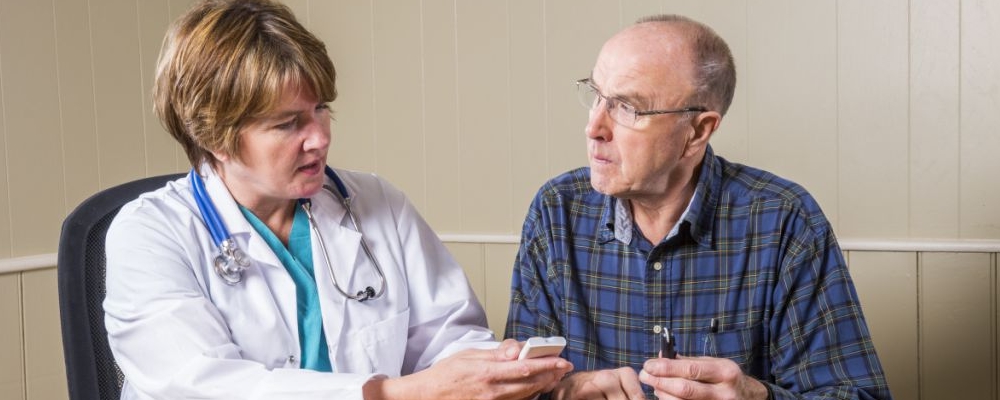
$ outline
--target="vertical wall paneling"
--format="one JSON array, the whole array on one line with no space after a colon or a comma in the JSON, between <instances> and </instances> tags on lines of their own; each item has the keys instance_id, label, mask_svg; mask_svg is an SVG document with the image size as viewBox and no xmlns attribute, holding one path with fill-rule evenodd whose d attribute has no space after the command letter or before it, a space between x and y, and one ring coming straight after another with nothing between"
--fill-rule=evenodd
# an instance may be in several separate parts
<instances>
[{"instance_id":1,"label":"vertical wall paneling","mask_svg":"<svg viewBox=\"0 0 1000 400\"><path fill-rule=\"evenodd\" d=\"M663 13L664 5L662 0L626 0L624 1L619 1L619 29L624 28L632 24L640 18L651 15L659 14ZM670 13L682 14L687 15L674 9L672 4Z\"/></svg>"},{"instance_id":2,"label":"vertical wall paneling","mask_svg":"<svg viewBox=\"0 0 1000 400\"><path fill-rule=\"evenodd\" d=\"M1000 49L997 45L997 39L1000 35L1000 2L988 0L961 1L961 88L961 136L960 215L961 227L960 236L964 238L1000 237L1000 187L997 183L996 171L1000 170L1000 158L996 155L1000 146L1000 137L997 133L997 128L1000 124L1000 70Z\"/></svg>"},{"instance_id":3,"label":"vertical wall paneling","mask_svg":"<svg viewBox=\"0 0 1000 400\"><path fill-rule=\"evenodd\" d=\"M544 2L545 28L545 58L545 74L547 110L547 131L539 134L539 140L545 140L548 153L547 177L587 165L585 128L589 112L581 106L576 93L575 81L589 76L601 47L619 28L619 3L599 0L552 0Z\"/></svg>"},{"instance_id":4,"label":"vertical wall paneling","mask_svg":"<svg viewBox=\"0 0 1000 400\"><path fill-rule=\"evenodd\" d=\"M545 67L545 40L538 40L545 37L544 2L533 0L508 0L509 18L508 24L510 56L509 63L509 86L510 112L509 116L511 144L511 178L512 184L510 193L511 213L510 232L519 232L528 206L539 187L549 178L546 167L550 149L545 128L550 117L547 102Z\"/></svg>"},{"instance_id":5,"label":"vertical wall paneling","mask_svg":"<svg viewBox=\"0 0 1000 400\"><path fill-rule=\"evenodd\" d=\"M56 278L56 270L53 268L22 273L24 318L25 359L26 391L29 399L67 399L66 378L61 337Z\"/></svg>"},{"instance_id":6,"label":"vertical wall paneling","mask_svg":"<svg viewBox=\"0 0 1000 400\"><path fill-rule=\"evenodd\" d=\"M141 106L142 96L140 72L140 58L138 37L137 6L136 1L120 0L90 2L89 14L91 25L95 94L94 99L98 137L99 169L102 188L146 176L145 150L147 145L143 135L143 111Z\"/></svg>"},{"instance_id":7,"label":"vertical wall paneling","mask_svg":"<svg viewBox=\"0 0 1000 400\"><path fill-rule=\"evenodd\" d=\"M332 126L332 141L328 161L333 166L365 171L376 171L377 159L375 140L376 121L374 111L374 61L372 0L321 1L310 1L310 23L308 28L324 42L337 70L338 99L332 104L335 120Z\"/></svg>"},{"instance_id":8,"label":"vertical wall paneling","mask_svg":"<svg viewBox=\"0 0 1000 400\"><path fill-rule=\"evenodd\" d=\"M422 105L421 34L421 3L416 1L396 2L374 1L374 85L376 129L374 133L376 149L378 156L377 172L405 192L420 210L427 203L425 195L425 162Z\"/></svg>"},{"instance_id":9,"label":"vertical wall paneling","mask_svg":"<svg viewBox=\"0 0 1000 400\"><path fill-rule=\"evenodd\" d=\"M510 304L510 290L514 261L518 248L517 244L490 244L485 246L485 274L487 283L485 300L487 316L490 322L490 326L499 337L503 337Z\"/></svg>"},{"instance_id":10,"label":"vertical wall paneling","mask_svg":"<svg viewBox=\"0 0 1000 400\"><path fill-rule=\"evenodd\" d=\"M0 179L0 257L5 258L11 257L13 247L12 238L12 230L10 217L13 211L9 202L10 196L9 187L6 179ZM4 100L4 80L3 76L4 54L4 48L3 44L5 35L2 28L0 31L0 174L4 177L10 177L10 172L7 167L8 161L7 153L11 150L7 147L8 136L6 126L6 120L5 116L7 112ZM0 19L1 21L6 7L5 0L0 0Z\"/></svg>"},{"instance_id":11,"label":"vertical wall paneling","mask_svg":"<svg viewBox=\"0 0 1000 400\"><path fill-rule=\"evenodd\" d=\"M993 369L995 362L990 343L994 338L993 327L994 322L989 317L992 307L991 255L982 253L926 253L921 255L919 266L920 300L919 304L920 338L919 360L920 390L921 397L925 399L990 399L997 378Z\"/></svg>"},{"instance_id":12,"label":"vertical wall paneling","mask_svg":"<svg viewBox=\"0 0 1000 400\"><path fill-rule=\"evenodd\" d=\"M67 213L82 201L100 189L99 174L99 163L94 103L94 87L90 38L90 23L87 2L67 0L53 0L55 24L58 94L56 106L59 114L61 149L64 164L62 174L66 192L64 209Z\"/></svg>"},{"instance_id":13,"label":"vertical wall paneling","mask_svg":"<svg viewBox=\"0 0 1000 400\"><path fill-rule=\"evenodd\" d=\"M894 397L902 399L918 399L918 349L917 272L916 254L909 252L877 252L851 251L849 255L850 271L878 354Z\"/></svg>"},{"instance_id":14,"label":"vertical wall paneling","mask_svg":"<svg viewBox=\"0 0 1000 400\"><path fill-rule=\"evenodd\" d=\"M24 356L22 344L24 339L23 335L21 292L18 273L0 275L0 320L4 321L0 325L0 393L4 394L5 398L9 397L13 400L24 400Z\"/></svg>"},{"instance_id":15,"label":"vertical wall paneling","mask_svg":"<svg viewBox=\"0 0 1000 400\"><path fill-rule=\"evenodd\" d=\"M142 112L142 131L145 147L146 174L151 176L177 172L187 169L188 163L185 156L183 164L178 164L178 153L183 153L179 144L167 133L153 109L152 90L155 78L156 65L164 36L171 21L170 2L137 2L137 10L139 42L140 87L141 93L139 100Z\"/></svg>"},{"instance_id":16,"label":"vertical wall paneling","mask_svg":"<svg viewBox=\"0 0 1000 400\"><path fill-rule=\"evenodd\" d=\"M803 2L791 0L755 0L752 7L747 7L747 57L744 77L739 84L745 87L749 129L749 164L772 172L803 185L817 198L827 216L836 226L838 218L837 162L837 11L835 2Z\"/></svg>"},{"instance_id":17,"label":"vertical wall paneling","mask_svg":"<svg viewBox=\"0 0 1000 400\"><path fill-rule=\"evenodd\" d=\"M290 8L299 22L308 28L311 17L309 0L281 0L282 3Z\"/></svg>"},{"instance_id":18,"label":"vertical wall paneling","mask_svg":"<svg viewBox=\"0 0 1000 400\"><path fill-rule=\"evenodd\" d=\"M3 75L2 97L7 150L6 154L8 194L11 209L10 228L13 233L12 242L13 256L23 256L43 253L51 249L52 238L59 228L65 206L65 192L62 183L63 163L59 130L58 108L52 101L58 98L56 45L52 2L6 1L0 14L0 48L4 53L0 70ZM17 212L32 209L38 212Z\"/></svg>"},{"instance_id":19,"label":"vertical wall paneling","mask_svg":"<svg viewBox=\"0 0 1000 400\"><path fill-rule=\"evenodd\" d=\"M910 2L910 94L909 98L910 158L909 169L910 237L944 237L957 238L959 234L958 198L959 188L959 98L960 2L919 2Z\"/></svg>"},{"instance_id":20,"label":"vertical wall paneling","mask_svg":"<svg viewBox=\"0 0 1000 400\"><path fill-rule=\"evenodd\" d=\"M884 237L893 233L908 231L908 145L908 20L907 0L889 0L874 2L859 0L837 1L837 67L838 121L839 217L838 234L849 237Z\"/></svg>"},{"instance_id":21,"label":"vertical wall paneling","mask_svg":"<svg viewBox=\"0 0 1000 400\"><path fill-rule=\"evenodd\" d=\"M461 211L463 231L498 233L508 231L512 213L509 197L496 194L511 191L511 153L509 80L508 67L509 63L508 14L506 1L478 0L456 2L457 28L457 88L460 159L462 204Z\"/></svg>"},{"instance_id":22,"label":"vertical wall paneling","mask_svg":"<svg viewBox=\"0 0 1000 400\"><path fill-rule=\"evenodd\" d=\"M483 245L476 243L445 243L445 246L455 259L458 264L462 267L477 297L482 305L486 307L485 301L486 297L488 282L485 272L483 257Z\"/></svg>"},{"instance_id":23,"label":"vertical wall paneling","mask_svg":"<svg viewBox=\"0 0 1000 400\"><path fill-rule=\"evenodd\" d=\"M713 29L727 42L733 55L737 71L737 84L733 101L718 130L711 139L711 144L715 152L729 160L747 164L749 156L749 143L747 97L747 85L745 81L748 61L750 56L747 50L748 44L748 5L746 0L684 0L682 1L667 1L663 8L663 12L683 15L704 23Z\"/></svg>"},{"instance_id":24,"label":"vertical wall paneling","mask_svg":"<svg viewBox=\"0 0 1000 400\"><path fill-rule=\"evenodd\" d=\"M418 63L422 74L422 125L413 124L409 135L417 135L420 128L424 139L426 199L421 209L425 217L437 232L461 232L462 201L460 186L463 173L458 155L460 151L460 136L458 128L458 115L456 67L456 1L421 1L422 24L421 37L422 53Z\"/></svg>"}]
</instances>

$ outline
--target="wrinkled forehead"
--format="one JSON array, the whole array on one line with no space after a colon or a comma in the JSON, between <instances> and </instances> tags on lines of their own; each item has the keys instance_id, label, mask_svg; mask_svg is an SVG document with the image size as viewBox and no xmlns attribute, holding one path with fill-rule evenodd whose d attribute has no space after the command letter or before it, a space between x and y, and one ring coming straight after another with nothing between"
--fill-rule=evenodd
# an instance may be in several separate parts
<instances>
[{"instance_id":1,"label":"wrinkled forehead","mask_svg":"<svg viewBox=\"0 0 1000 400\"><path fill-rule=\"evenodd\" d=\"M662 24L645 23L626 28L607 41L600 51L591 76L597 86L607 94L618 93L636 93L643 97L659 97L664 92L686 94L694 87L694 65L690 50L681 30Z\"/></svg>"}]
</instances>

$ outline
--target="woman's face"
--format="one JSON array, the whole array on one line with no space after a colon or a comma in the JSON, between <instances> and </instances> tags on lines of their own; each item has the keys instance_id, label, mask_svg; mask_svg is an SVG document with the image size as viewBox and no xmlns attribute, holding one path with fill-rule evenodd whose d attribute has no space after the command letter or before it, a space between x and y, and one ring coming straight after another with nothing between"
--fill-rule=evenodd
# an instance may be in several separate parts
<instances>
[{"instance_id":1,"label":"woman's face","mask_svg":"<svg viewBox=\"0 0 1000 400\"><path fill-rule=\"evenodd\" d=\"M217 167L219 174L238 203L251 209L262 207L277 207L291 200L311 197L321 189L324 181L324 171L330 139L330 110L327 104L319 101L310 88L296 85L285 85L279 106L264 116L251 121L241 131L240 160L217 152L213 153L218 160Z\"/></svg>"}]
</instances>

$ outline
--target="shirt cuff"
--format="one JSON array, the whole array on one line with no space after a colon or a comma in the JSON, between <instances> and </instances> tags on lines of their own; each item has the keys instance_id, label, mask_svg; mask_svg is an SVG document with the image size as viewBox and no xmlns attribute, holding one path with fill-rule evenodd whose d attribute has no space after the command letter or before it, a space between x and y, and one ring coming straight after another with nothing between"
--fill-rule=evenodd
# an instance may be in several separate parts
<instances>
[{"instance_id":1,"label":"shirt cuff","mask_svg":"<svg viewBox=\"0 0 1000 400\"><path fill-rule=\"evenodd\" d=\"M766 399L769 400L775 400L775 397L774 392L772 387L769 383L762 380L758 380L765 386L767 392L767 396Z\"/></svg>"}]
</instances>

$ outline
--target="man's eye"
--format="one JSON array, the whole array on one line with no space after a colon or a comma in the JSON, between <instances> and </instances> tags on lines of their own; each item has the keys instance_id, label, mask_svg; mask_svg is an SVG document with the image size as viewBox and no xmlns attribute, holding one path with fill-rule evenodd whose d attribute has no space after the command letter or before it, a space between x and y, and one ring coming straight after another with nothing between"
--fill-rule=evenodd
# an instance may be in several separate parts
<instances>
[{"instance_id":1,"label":"man's eye","mask_svg":"<svg viewBox=\"0 0 1000 400\"><path fill-rule=\"evenodd\" d=\"M629 104L622 102L618 101L616 105L619 110L625 113L630 114L635 112L635 108Z\"/></svg>"},{"instance_id":2,"label":"man's eye","mask_svg":"<svg viewBox=\"0 0 1000 400\"><path fill-rule=\"evenodd\" d=\"M617 112L622 112L629 113L634 109L628 104L616 99L608 99L609 107Z\"/></svg>"}]
</instances>

